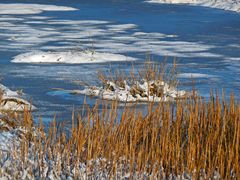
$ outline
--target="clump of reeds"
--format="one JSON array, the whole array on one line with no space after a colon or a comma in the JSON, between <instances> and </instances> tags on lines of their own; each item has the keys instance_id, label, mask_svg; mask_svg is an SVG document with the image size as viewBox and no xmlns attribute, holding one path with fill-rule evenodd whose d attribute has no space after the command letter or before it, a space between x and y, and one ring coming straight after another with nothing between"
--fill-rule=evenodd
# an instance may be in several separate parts
<instances>
[{"instance_id":1,"label":"clump of reeds","mask_svg":"<svg viewBox=\"0 0 240 180\"><path fill-rule=\"evenodd\" d=\"M156 92L156 95L158 91L157 86L157 84L162 84L163 82L168 84L175 89L178 85L177 74L177 70L176 60L174 60L172 66L167 66L166 62L160 63L154 62L149 60L144 63L140 69L136 71L134 67L135 66L132 66L132 70L127 74L123 71L118 70L114 72L111 71L110 73L106 75L101 72L98 73L98 78L107 89L113 90L109 83L110 82L112 82L121 88L126 88L126 82L130 84L132 93L136 93L135 91L139 92L140 94L143 90L135 83L139 83L146 82L151 85L152 84L151 88L150 89L152 93Z\"/></svg>"},{"instance_id":2,"label":"clump of reeds","mask_svg":"<svg viewBox=\"0 0 240 180\"><path fill-rule=\"evenodd\" d=\"M147 114L143 116L142 112L132 107L125 107L119 119L117 106L117 102L111 102L111 107L109 111L105 108L100 112L98 108L100 103L97 103L93 109L88 108L87 115L84 119L73 114L71 133L67 135L58 124L54 121L47 134L43 130L42 124L35 131L36 135L21 142L20 150L15 150L16 152L12 161L16 165L20 166L14 170L17 177L20 177L21 171L26 171L33 177L38 177L43 178L51 175L56 178L79 177L87 177L92 178L101 176L106 178L117 177L128 175L133 178L153 177L157 178L182 177L188 177L193 179L218 177L222 179L239 178L240 169L239 165L240 141L240 104L236 102L232 94L229 103L215 94L208 102L202 99L196 98L185 100L178 100L175 105L171 103L159 103L156 107L149 103ZM28 125L29 114L25 114L25 121ZM4 173L10 172L14 166L7 169ZM100 106L105 107L110 105L105 102Z\"/></svg>"},{"instance_id":3,"label":"clump of reeds","mask_svg":"<svg viewBox=\"0 0 240 180\"><path fill-rule=\"evenodd\" d=\"M190 93L182 90L178 90L178 83L176 67L176 62L175 60L171 68L164 63L159 64L151 61L147 61L143 66L140 71L135 72L134 70L127 75L124 73L118 71L106 76L102 73L98 74L99 79L102 83L102 87L88 86L83 91L79 91L79 93L95 96L101 97L102 99L113 100L117 100L123 102L150 102L169 101L173 101L180 98L190 97L198 94L190 92Z\"/></svg>"}]
</instances>

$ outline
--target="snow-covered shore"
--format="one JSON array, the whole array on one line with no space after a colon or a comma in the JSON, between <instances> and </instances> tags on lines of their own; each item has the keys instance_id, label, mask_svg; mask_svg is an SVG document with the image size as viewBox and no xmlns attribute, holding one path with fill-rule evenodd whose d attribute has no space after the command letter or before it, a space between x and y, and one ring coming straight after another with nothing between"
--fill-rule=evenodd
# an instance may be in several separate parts
<instances>
[{"instance_id":1,"label":"snow-covered shore","mask_svg":"<svg viewBox=\"0 0 240 180\"><path fill-rule=\"evenodd\" d=\"M227 10L238 12L240 12L240 1L238 0L147 0L147 2L154 3L161 3L178 4L188 4L204 6L209 7L217 8Z\"/></svg>"},{"instance_id":2,"label":"snow-covered shore","mask_svg":"<svg viewBox=\"0 0 240 180\"><path fill-rule=\"evenodd\" d=\"M5 86L1 84L0 85L0 90L1 94L0 101L0 110L3 111L24 111L25 109L28 110L34 110L37 108L34 106L30 103L21 97L18 92L14 91L13 91L9 89Z\"/></svg>"},{"instance_id":3,"label":"snow-covered shore","mask_svg":"<svg viewBox=\"0 0 240 180\"><path fill-rule=\"evenodd\" d=\"M1 84L0 85L0 155L3 155L3 151L4 152L12 151L14 147L18 147L19 149L19 145L21 141L24 137L26 133L26 129L20 125L22 124L15 116L15 112L22 112L26 110L31 111L36 109L37 108L23 98L21 93L16 91L13 91ZM13 113L11 112L14 112L14 116L10 115L8 115ZM0 171L0 175L1 177L1 173Z\"/></svg>"},{"instance_id":4,"label":"snow-covered shore","mask_svg":"<svg viewBox=\"0 0 240 180\"><path fill-rule=\"evenodd\" d=\"M65 63L72 64L91 63L101 63L105 62L122 61L132 61L136 59L134 58L118 54L108 53L96 52L93 50L86 50L84 51L69 51L55 52L51 52L35 51L22 54L16 56L11 62L16 63Z\"/></svg>"}]
</instances>

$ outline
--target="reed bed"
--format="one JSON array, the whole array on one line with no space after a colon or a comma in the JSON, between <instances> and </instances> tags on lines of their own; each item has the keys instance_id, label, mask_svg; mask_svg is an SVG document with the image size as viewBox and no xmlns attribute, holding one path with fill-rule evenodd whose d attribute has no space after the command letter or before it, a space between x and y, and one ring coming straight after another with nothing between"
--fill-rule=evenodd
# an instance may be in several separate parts
<instances>
[{"instance_id":1,"label":"reed bed","mask_svg":"<svg viewBox=\"0 0 240 180\"><path fill-rule=\"evenodd\" d=\"M102 111L98 111L99 104L106 107L110 105L105 102L96 103L95 107L87 110L87 117L75 116L73 113L71 133L67 135L62 126L54 120L47 134L43 131L43 125L34 128L34 135L29 136L21 141L19 148L13 149L6 154L2 152L0 176L5 176L18 178L23 177L30 178L34 177L45 178L68 178L83 179L94 178L113 179L124 177L138 179L151 178L155 179L182 178L196 179L203 178L216 178L227 179L231 178L238 179L240 174L240 161L239 157L240 151L240 104L235 101L234 95L231 95L231 99L228 103L221 97L212 95L209 101L197 98L185 100L178 100L175 104L171 103L159 103L155 105L149 102L147 114L143 116L142 112L133 107L126 106L118 120L118 102L111 102L110 109L106 108ZM24 127L27 133L33 131L31 117L28 111L24 113ZM7 161L11 162L11 166L6 165Z\"/></svg>"},{"instance_id":2,"label":"reed bed","mask_svg":"<svg viewBox=\"0 0 240 180\"><path fill-rule=\"evenodd\" d=\"M231 100L225 100L224 95L220 98L218 94L211 94L210 99L206 100L197 96L194 89L192 95L184 98L176 98L174 102L145 103L146 113L139 110L136 103L121 105L116 101L97 101L92 109L85 103L84 108L84 113L72 113L71 128L67 132L65 127L54 118L49 127L44 127L40 118L38 125L34 127L31 112L26 108L23 114L17 116L15 112L8 112L8 119L0 116L0 136L5 130L21 136L11 139L12 144L9 150L2 150L0 145L0 177L6 177L10 179L115 179L209 179L238 179L240 175L240 104L231 93ZM110 77L110 80L119 85L125 81L139 81L143 79L150 81L154 80L165 81L172 86L177 86L176 73L176 65L166 74L166 67L161 65L160 69L148 62L144 67L142 72L130 74L130 78L119 74ZM108 79L100 73L99 78L105 85Z\"/></svg>"}]
</instances>

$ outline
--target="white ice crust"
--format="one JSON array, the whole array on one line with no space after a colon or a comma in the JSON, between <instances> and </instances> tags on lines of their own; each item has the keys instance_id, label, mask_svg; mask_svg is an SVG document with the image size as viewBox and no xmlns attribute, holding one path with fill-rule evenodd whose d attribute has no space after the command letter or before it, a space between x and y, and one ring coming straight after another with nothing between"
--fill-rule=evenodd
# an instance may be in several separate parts
<instances>
[{"instance_id":1,"label":"white ice crust","mask_svg":"<svg viewBox=\"0 0 240 180\"><path fill-rule=\"evenodd\" d=\"M146 2L157 3L163 3L180 4L188 4L199 5L209 7L217 8L227 10L238 12L240 12L240 1L238 0L149 0Z\"/></svg>"},{"instance_id":2,"label":"white ice crust","mask_svg":"<svg viewBox=\"0 0 240 180\"><path fill-rule=\"evenodd\" d=\"M86 51L69 51L55 52L51 52L35 51L22 54L19 55L15 57L14 58L11 62L16 63L63 63L71 64L92 63L99 63L117 61L132 61L136 59L134 58L118 54L99 52L97 52L89 50L84 50Z\"/></svg>"}]
</instances>

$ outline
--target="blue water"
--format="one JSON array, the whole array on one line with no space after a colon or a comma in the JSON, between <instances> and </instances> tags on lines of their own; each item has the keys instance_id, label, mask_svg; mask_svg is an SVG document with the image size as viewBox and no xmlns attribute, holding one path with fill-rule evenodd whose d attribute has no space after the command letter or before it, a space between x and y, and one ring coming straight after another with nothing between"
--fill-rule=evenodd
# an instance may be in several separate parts
<instances>
[{"instance_id":1,"label":"blue water","mask_svg":"<svg viewBox=\"0 0 240 180\"><path fill-rule=\"evenodd\" d=\"M122 54L138 58L135 67L140 66L148 53L152 55L153 60L161 62L168 54L168 61L171 65L173 57L177 57L178 69L179 73L195 73L203 75L194 78L196 87L202 96L208 97L211 89L225 90L227 94L234 91L238 98L240 88L240 14L232 12L196 6L151 4L139 0L125 1L104 0L100 2L96 0L86 1L82 0L68 1L2 1L2 3L14 3L18 2L27 3L52 4L59 6L67 6L80 9L76 11L45 11L39 14L31 15L0 15L0 75L3 79L2 83L13 90L22 89L39 109L33 113L35 117L42 116L45 121L50 121L55 113L59 119L64 120L70 118L72 109L78 110L82 108L84 96L78 96L50 90L53 88L76 89L82 87L73 82L77 80L86 81L90 84L97 84L97 71L109 72L110 67L114 70L121 69L128 72L132 67L130 63L123 62L115 63L71 65L46 65L14 64L10 62L14 56L32 50L53 50L86 49L93 45L96 50ZM136 25L118 31L110 28L113 26L131 24ZM181 82L192 82L191 77L180 76ZM95 103L96 98L88 98L87 102L91 105ZM191 89L191 85L185 85L183 89ZM16 18L11 20L5 18Z\"/></svg>"}]
</instances>

